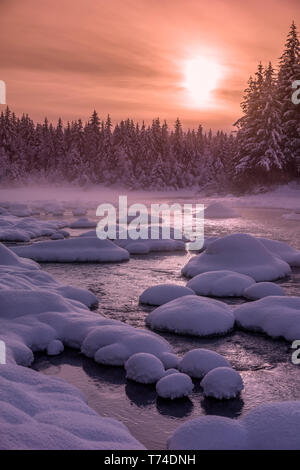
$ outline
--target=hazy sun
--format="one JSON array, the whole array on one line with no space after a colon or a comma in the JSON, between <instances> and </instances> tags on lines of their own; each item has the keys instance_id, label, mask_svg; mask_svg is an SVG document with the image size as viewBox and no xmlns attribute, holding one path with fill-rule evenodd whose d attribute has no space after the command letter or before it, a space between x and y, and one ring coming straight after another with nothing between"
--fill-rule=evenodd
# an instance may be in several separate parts
<instances>
[{"instance_id":1,"label":"hazy sun","mask_svg":"<svg viewBox=\"0 0 300 470\"><path fill-rule=\"evenodd\" d=\"M193 103L197 106L207 104L209 103L212 91L216 88L221 74L220 65L211 59L203 56L187 61L185 72L185 81L184 85L189 93Z\"/></svg>"}]
</instances>

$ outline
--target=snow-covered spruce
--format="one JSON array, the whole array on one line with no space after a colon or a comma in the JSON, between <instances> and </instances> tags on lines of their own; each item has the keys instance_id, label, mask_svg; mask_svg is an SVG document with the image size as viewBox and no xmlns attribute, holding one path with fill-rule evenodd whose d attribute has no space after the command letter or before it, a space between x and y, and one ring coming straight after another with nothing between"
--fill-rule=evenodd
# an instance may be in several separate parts
<instances>
[{"instance_id":1,"label":"snow-covered spruce","mask_svg":"<svg viewBox=\"0 0 300 470\"><path fill-rule=\"evenodd\" d=\"M180 371L192 377L196 378L201 379L208 373L214 369L222 367L230 368L231 366L227 359L215 352L210 350L200 348L189 351L185 354L179 363L178 367Z\"/></svg>"},{"instance_id":2,"label":"snow-covered spruce","mask_svg":"<svg viewBox=\"0 0 300 470\"><path fill-rule=\"evenodd\" d=\"M255 284L254 279L248 276L231 271L213 271L200 274L191 279L187 284L187 287L193 290L198 295L204 296L225 297L243 296L243 293L246 288Z\"/></svg>"},{"instance_id":3,"label":"snow-covered spruce","mask_svg":"<svg viewBox=\"0 0 300 470\"><path fill-rule=\"evenodd\" d=\"M231 207L227 204L222 202L212 202L204 211L204 217L210 219L217 219L236 218L241 216Z\"/></svg>"},{"instance_id":4,"label":"snow-covered spruce","mask_svg":"<svg viewBox=\"0 0 300 470\"><path fill-rule=\"evenodd\" d=\"M236 397L244 388L243 381L239 373L231 368L227 367L217 367L206 374L201 382L201 387L202 385L204 395L208 397L213 397L217 399L231 399Z\"/></svg>"},{"instance_id":5,"label":"snow-covered spruce","mask_svg":"<svg viewBox=\"0 0 300 470\"><path fill-rule=\"evenodd\" d=\"M277 284L269 282L262 282L253 285L245 289L243 295L246 298L250 300L258 300L268 296L285 296L285 293L281 287Z\"/></svg>"},{"instance_id":6,"label":"snow-covered spruce","mask_svg":"<svg viewBox=\"0 0 300 470\"><path fill-rule=\"evenodd\" d=\"M93 221L88 220L90 219L85 218L81 218L71 223L69 226L72 229L80 229L93 228L97 226L97 222Z\"/></svg>"},{"instance_id":7,"label":"snow-covered spruce","mask_svg":"<svg viewBox=\"0 0 300 470\"><path fill-rule=\"evenodd\" d=\"M139 298L139 302L143 304L147 304L152 305L159 306L178 298L188 295L193 295L194 291L188 287L180 286L173 284L162 284L147 288L141 295Z\"/></svg>"},{"instance_id":8,"label":"snow-covered spruce","mask_svg":"<svg viewBox=\"0 0 300 470\"><path fill-rule=\"evenodd\" d=\"M300 401L294 401L292 402L280 402L263 404L258 406L250 411L244 416L236 420L217 416L203 416L186 422L182 425L178 427L168 441L168 449L173 450L289 450L300 450Z\"/></svg>"},{"instance_id":9,"label":"snow-covered spruce","mask_svg":"<svg viewBox=\"0 0 300 470\"><path fill-rule=\"evenodd\" d=\"M208 299L203 297L199 297L195 295L180 297L157 308L150 313L146 319L146 323L150 328L163 331L169 331L178 334L185 334L202 337L216 335L223 335L230 331L234 325L234 316L231 307L224 303L213 299Z\"/></svg>"},{"instance_id":10,"label":"snow-covered spruce","mask_svg":"<svg viewBox=\"0 0 300 470\"><path fill-rule=\"evenodd\" d=\"M239 306L234 310L237 325L247 330L253 331L262 332L273 338L282 337L289 341L299 340L300 336L300 297L269 296L259 300Z\"/></svg>"},{"instance_id":11,"label":"snow-covered spruce","mask_svg":"<svg viewBox=\"0 0 300 470\"><path fill-rule=\"evenodd\" d=\"M95 237L77 237L75 238L61 240L38 242L29 246L22 246L14 247L13 251L19 255L28 258L30 258L39 262L59 262L63 263L76 262L94 262L98 263L105 262L117 262L129 260L129 253L125 250L117 246L109 240L101 240Z\"/></svg>"},{"instance_id":12,"label":"snow-covered spruce","mask_svg":"<svg viewBox=\"0 0 300 470\"><path fill-rule=\"evenodd\" d=\"M211 271L229 270L252 277L256 281L272 281L286 276L291 273L290 267L286 262L272 254L264 245L264 244L251 235L239 233L226 236L216 240L211 243L204 252L192 258L182 270L183 274L188 277L194 277L199 274Z\"/></svg>"},{"instance_id":13,"label":"snow-covered spruce","mask_svg":"<svg viewBox=\"0 0 300 470\"><path fill-rule=\"evenodd\" d=\"M191 394L193 390L194 386L192 381L190 377L186 374L180 373L172 373L164 376L158 381L156 385L156 389L157 393L160 397L173 400L173 399L185 397Z\"/></svg>"},{"instance_id":14,"label":"snow-covered spruce","mask_svg":"<svg viewBox=\"0 0 300 470\"><path fill-rule=\"evenodd\" d=\"M287 244L283 242L269 239L261 237L262 238L256 238L264 244L264 245L272 254L286 262L293 267L300 267L300 251L296 249L291 247Z\"/></svg>"},{"instance_id":15,"label":"snow-covered spruce","mask_svg":"<svg viewBox=\"0 0 300 470\"><path fill-rule=\"evenodd\" d=\"M159 380L164 376L165 370L162 362L155 356L151 354L147 353L138 353L133 355L129 358L125 364L126 378L130 379L136 382L146 384L151 384L155 383Z\"/></svg>"},{"instance_id":16,"label":"snow-covered spruce","mask_svg":"<svg viewBox=\"0 0 300 470\"><path fill-rule=\"evenodd\" d=\"M95 411L88 407L86 400L79 390L60 379L49 377L22 366L10 365L0 366L0 450L87 450L108 450L143 449L142 445L131 435L125 425L111 418L102 418Z\"/></svg>"}]
</instances>

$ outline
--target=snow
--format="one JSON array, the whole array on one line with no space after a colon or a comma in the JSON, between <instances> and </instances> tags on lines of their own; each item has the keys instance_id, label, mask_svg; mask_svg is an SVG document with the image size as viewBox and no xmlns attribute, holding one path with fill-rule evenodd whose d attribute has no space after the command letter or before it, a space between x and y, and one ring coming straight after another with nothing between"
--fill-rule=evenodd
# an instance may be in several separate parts
<instances>
[{"instance_id":1,"label":"snow","mask_svg":"<svg viewBox=\"0 0 300 470\"><path fill-rule=\"evenodd\" d=\"M255 283L254 279L248 276L231 271L222 270L218 271L213 271L200 274L196 276L187 283L187 287L193 290L198 295L204 296L225 297L243 296L243 293L246 288L251 286Z\"/></svg>"},{"instance_id":2,"label":"snow","mask_svg":"<svg viewBox=\"0 0 300 470\"><path fill-rule=\"evenodd\" d=\"M15 267L17 267L27 269L37 269L39 268L38 264L31 260L24 259L19 257L8 248L0 242L0 265Z\"/></svg>"},{"instance_id":3,"label":"snow","mask_svg":"<svg viewBox=\"0 0 300 470\"><path fill-rule=\"evenodd\" d=\"M206 374L214 369L221 367L231 367L230 363L221 355L213 351L205 349L200 348L189 351L185 354L179 363L178 367L180 371L192 377L200 379L204 377Z\"/></svg>"},{"instance_id":4,"label":"snow","mask_svg":"<svg viewBox=\"0 0 300 470\"><path fill-rule=\"evenodd\" d=\"M267 249L275 256L281 259L293 267L300 267L300 251L293 248L284 242L272 240L264 238L258 238L258 240L262 242Z\"/></svg>"},{"instance_id":5,"label":"snow","mask_svg":"<svg viewBox=\"0 0 300 470\"><path fill-rule=\"evenodd\" d=\"M213 397L217 399L231 399L236 397L244 388L243 381L239 373L231 368L227 367L217 367L206 374L201 382L201 386L203 390L204 395L208 397Z\"/></svg>"},{"instance_id":6,"label":"snow","mask_svg":"<svg viewBox=\"0 0 300 470\"><path fill-rule=\"evenodd\" d=\"M139 298L140 303L159 306L178 298L188 295L193 295L194 291L188 287L180 286L173 284L160 284L162 285L153 286L148 288L143 292Z\"/></svg>"},{"instance_id":7,"label":"snow","mask_svg":"<svg viewBox=\"0 0 300 470\"><path fill-rule=\"evenodd\" d=\"M299 432L300 424L300 401L273 402L260 405L252 409L241 418L237 419L233 419L217 416L203 416L186 422L177 428L173 434L168 440L168 449L173 450L285 450L300 450L300 436Z\"/></svg>"},{"instance_id":8,"label":"snow","mask_svg":"<svg viewBox=\"0 0 300 470\"><path fill-rule=\"evenodd\" d=\"M298 212L291 212L293 213L283 214L282 218L283 217L284 219L296 221L300 221L300 213Z\"/></svg>"},{"instance_id":9,"label":"snow","mask_svg":"<svg viewBox=\"0 0 300 470\"><path fill-rule=\"evenodd\" d=\"M65 238L63 234L59 232L55 232L50 238L52 239L50 240L58 240L63 239Z\"/></svg>"},{"instance_id":10,"label":"snow","mask_svg":"<svg viewBox=\"0 0 300 470\"><path fill-rule=\"evenodd\" d=\"M47 353L49 356L53 356L61 354L64 350L64 346L62 342L59 340L52 340L48 345L47 349Z\"/></svg>"},{"instance_id":11,"label":"snow","mask_svg":"<svg viewBox=\"0 0 300 470\"><path fill-rule=\"evenodd\" d=\"M126 378L130 379L138 383L151 384L155 383L163 377L165 370L162 362L155 356L151 354L147 353L138 353L133 355L129 358L125 364Z\"/></svg>"},{"instance_id":12,"label":"snow","mask_svg":"<svg viewBox=\"0 0 300 470\"><path fill-rule=\"evenodd\" d=\"M159 330L172 332L178 334L186 334L200 337L205 336L224 334L231 330L234 324L234 316L231 307L224 303L213 299L209 299L202 297L198 297L195 295L180 297L157 308L150 313L146 319L146 323L150 328Z\"/></svg>"},{"instance_id":13,"label":"snow","mask_svg":"<svg viewBox=\"0 0 300 470\"><path fill-rule=\"evenodd\" d=\"M169 373L169 375L166 375L159 380L156 385L156 390L158 395L163 398L172 400L178 398L186 397L192 393L194 387L193 383L191 379L188 375L181 373Z\"/></svg>"},{"instance_id":14,"label":"snow","mask_svg":"<svg viewBox=\"0 0 300 470\"><path fill-rule=\"evenodd\" d=\"M263 282L252 285L248 288L246 288L243 294L244 297L250 300L258 300L265 297L270 296L285 296L285 293L281 287L277 284L269 282Z\"/></svg>"},{"instance_id":15,"label":"snow","mask_svg":"<svg viewBox=\"0 0 300 470\"><path fill-rule=\"evenodd\" d=\"M247 449L248 442L246 430L243 425L239 423L239 420L233 420L225 417L217 416L201 416L201 417L187 421L176 429L172 436L168 440L167 446L169 450L242 450Z\"/></svg>"},{"instance_id":16,"label":"snow","mask_svg":"<svg viewBox=\"0 0 300 470\"><path fill-rule=\"evenodd\" d=\"M58 262L62 263L81 262L87 263L88 262L117 262L129 260L129 253L125 250L117 246L109 240L101 240L95 237L77 237L75 238L61 240L38 242L29 246L22 246L14 247L13 251L19 255L27 258L31 258L39 262Z\"/></svg>"},{"instance_id":17,"label":"snow","mask_svg":"<svg viewBox=\"0 0 300 470\"><path fill-rule=\"evenodd\" d=\"M165 368L166 369L170 369L177 368L179 363L179 357L172 353L164 352L159 357L163 364Z\"/></svg>"},{"instance_id":18,"label":"snow","mask_svg":"<svg viewBox=\"0 0 300 470\"><path fill-rule=\"evenodd\" d=\"M74 387L60 379L49 377L26 368L14 365L1 365L0 370L0 450L9 450L108 450L143 449L142 445L131 436L125 425L113 419L100 417L96 412L89 408L83 395Z\"/></svg>"},{"instance_id":19,"label":"snow","mask_svg":"<svg viewBox=\"0 0 300 470\"><path fill-rule=\"evenodd\" d=\"M164 374L164 377L168 376L175 373L178 374L179 372L178 370L174 368L169 368L171 369L167 369Z\"/></svg>"},{"instance_id":20,"label":"snow","mask_svg":"<svg viewBox=\"0 0 300 470\"><path fill-rule=\"evenodd\" d=\"M87 212L88 212L86 208L80 207L75 208L72 212L74 217L82 217L86 216Z\"/></svg>"},{"instance_id":21,"label":"snow","mask_svg":"<svg viewBox=\"0 0 300 470\"><path fill-rule=\"evenodd\" d=\"M232 208L226 203L217 201L212 203L205 209L204 214L205 218L212 219L217 219L236 218L241 216Z\"/></svg>"},{"instance_id":22,"label":"snow","mask_svg":"<svg viewBox=\"0 0 300 470\"><path fill-rule=\"evenodd\" d=\"M272 338L282 337L289 341L299 340L300 336L300 297L269 296L259 300L239 306L234 310L237 325L247 330L263 332Z\"/></svg>"},{"instance_id":23,"label":"snow","mask_svg":"<svg viewBox=\"0 0 300 470\"><path fill-rule=\"evenodd\" d=\"M290 267L286 262L272 254L264 245L264 244L252 236L247 234L237 233L216 240L211 243L204 252L192 258L181 271L186 277L194 277L199 274L211 271L229 270L252 277L256 281L272 281L286 276L291 273Z\"/></svg>"},{"instance_id":24,"label":"snow","mask_svg":"<svg viewBox=\"0 0 300 470\"><path fill-rule=\"evenodd\" d=\"M45 236L51 236L62 228L68 224L63 221L43 221L32 217L22 218L10 215L0 215L0 241L17 242L27 242L34 238Z\"/></svg>"},{"instance_id":25,"label":"snow","mask_svg":"<svg viewBox=\"0 0 300 470\"><path fill-rule=\"evenodd\" d=\"M75 229L80 229L93 228L97 226L97 222L89 220L90 219L85 218L81 218L73 222L69 225L70 228Z\"/></svg>"}]
</instances>

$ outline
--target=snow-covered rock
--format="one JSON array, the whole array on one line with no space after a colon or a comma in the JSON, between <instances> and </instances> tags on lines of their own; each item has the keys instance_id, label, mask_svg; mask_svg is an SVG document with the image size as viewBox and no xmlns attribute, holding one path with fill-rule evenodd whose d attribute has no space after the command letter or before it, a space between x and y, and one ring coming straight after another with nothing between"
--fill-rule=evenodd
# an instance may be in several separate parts
<instances>
[{"instance_id":1,"label":"snow-covered rock","mask_svg":"<svg viewBox=\"0 0 300 470\"><path fill-rule=\"evenodd\" d=\"M243 296L243 293L246 288L255 284L254 279L248 276L231 271L221 270L219 271L213 271L200 274L191 279L187 284L187 287L193 290L198 295L204 296L225 297Z\"/></svg>"},{"instance_id":2,"label":"snow-covered rock","mask_svg":"<svg viewBox=\"0 0 300 470\"><path fill-rule=\"evenodd\" d=\"M0 450L7 450L118 450L133 449L140 450L144 448L129 432L125 425L113 419L100 417L95 411L88 407L86 400L79 390L60 379L49 377L26 368L14 365L0 366Z\"/></svg>"},{"instance_id":3,"label":"snow-covered rock","mask_svg":"<svg viewBox=\"0 0 300 470\"><path fill-rule=\"evenodd\" d=\"M156 390L158 395L163 398L167 398L172 400L178 398L186 397L192 393L194 387L193 383L191 379L188 375L181 373L174 373L163 376L157 383L156 386Z\"/></svg>"},{"instance_id":4,"label":"snow-covered rock","mask_svg":"<svg viewBox=\"0 0 300 470\"><path fill-rule=\"evenodd\" d=\"M159 357L163 364L165 368L165 369L176 368L177 368L179 363L179 357L172 353L164 352Z\"/></svg>"},{"instance_id":5,"label":"snow-covered rock","mask_svg":"<svg viewBox=\"0 0 300 470\"><path fill-rule=\"evenodd\" d=\"M277 284L269 282L261 282L253 285L245 289L243 295L246 298L250 300L258 300L268 296L285 296L285 293L281 287Z\"/></svg>"},{"instance_id":6,"label":"snow-covered rock","mask_svg":"<svg viewBox=\"0 0 300 470\"><path fill-rule=\"evenodd\" d=\"M165 370L162 362L155 356L151 354L147 353L138 353L133 355L129 358L125 364L126 376L127 378L139 383L150 384L155 383L163 377Z\"/></svg>"},{"instance_id":7,"label":"snow-covered rock","mask_svg":"<svg viewBox=\"0 0 300 470\"><path fill-rule=\"evenodd\" d=\"M10 215L6 216L0 215L0 241L19 242L27 242L31 239L44 236L52 236L56 232L67 225L65 221L43 221L32 217L22 218Z\"/></svg>"},{"instance_id":8,"label":"snow-covered rock","mask_svg":"<svg viewBox=\"0 0 300 470\"><path fill-rule=\"evenodd\" d=\"M86 216L87 212L88 212L86 208L80 207L73 209L73 211L72 212L74 217L82 217Z\"/></svg>"},{"instance_id":9,"label":"snow-covered rock","mask_svg":"<svg viewBox=\"0 0 300 470\"><path fill-rule=\"evenodd\" d=\"M188 295L193 295L194 291L188 287L180 286L173 284L162 284L147 288L141 295L139 298L140 303L152 305L159 306L178 298Z\"/></svg>"},{"instance_id":10,"label":"snow-covered rock","mask_svg":"<svg viewBox=\"0 0 300 470\"><path fill-rule=\"evenodd\" d=\"M39 268L38 264L31 260L21 258L14 253L4 245L0 242L0 265L15 267L27 269L39 269Z\"/></svg>"},{"instance_id":11,"label":"snow-covered rock","mask_svg":"<svg viewBox=\"0 0 300 470\"><path fill-rule=\"evenodd\" d=\"M290 267L286 262L272 254L260 241L250 235L239 233L226 236L216 240L211 243L204 252L192 258L182 270L183 274L188 277L194 277L199 274L211 271L229 270L252 277L256 281L272 281L286 276L291 273Z\"/></svg>"},{"instance_id":12,"label":"snow-covered rock","mask_svg":"<svg viewBox=\"0 0 300 470\"><path fill-rule=\"evenodd\" d=\"M77 237L75 238L61 240L38 242L29 246L22 246L14 247L12 250L20 256L33 259L40 262L59 262L63 263L76 262L117 262L129 260L129 253L125 250L117 246L109 240L100 240L97 238Z\"/></svg>"},{"instance_id":13,"label":"snow-covered rock","mask_svg":"<svg viewBox=\"0 0 300 470\"><path fill-rule=\"evenodd\" d=\"M179 373L178 369L172 368L168 369L167 369L164 374L164 377L167 376L174 374L174 373L177 374Z\"/></svg>"},{"instance_id":14,"label":"snow-covered rock","mask_svg":"<svg viewBox=\"0 0 300 470\"><path fill-rule=\"evenodd\" d=\"M195 295L180 297L157 308L150 313L146 319L146 323L150 328L164 331L168 331L179 334L185 334L197 336L206 336L224 334L231 330L234 325L234 316L231 307L224 303L213 299L209 299L202 297L198 297Z\"/></svg>"},{"instance_id":15,"label":"snow-covered rock","mask_svg":"<svg viewBox=\"0 0 300 470\"><path fill-rule=\"evenodd\" d=\"M262 238L256 238L264 244L264 245L272 254L281 259L293 267L300 267L300 251L295 249L291 247L287 244L283 242L269 239L260 237Z\"/></svg>"},{"instance_id":16,"label":"snow-covered rock","mask_svg":"<svg viewBox=\"0 0 300 470\"><path fill-rule=\"evenodd\" d=\"M203 378L206 374L214 369L221 367L226 367L230 368L231 366L227 359L215 352L210 350L200 348L189 351L185 354L179 363L178 367L180 371L192 377L197 378Z\"/></svg>"},{"instance_id":17,"label":"snow-covered rock","mask_svg":"<svg viewBox=\"0 0 300 470\"><path fill-rule=\"evenodd\" d=\"M59 232L55 232L50 238L52 239L50 240L60 240L65 238L63 234Z\"/></svg>"},{"instance_id":18,"label":"snow-covered rock","mask_svg":"<svg viewBox=\"0 0 300 470\"><path fill-rule=\"evenodd\" d=\"M274 338L282 337L289 341L299 340L300 336L300 297L269 296L256 301L238 306L234 311L237 324L243 328L252 331L262 332Z\"/></svg>"},{"instance_id":19,"label":"snow-covered rock","mask_svg":"<svg viewBox=\"0 0 300 470\"><path fill-rule=\"evenodd\" d=\"M217 367L206 374L201 382L201 387L202 385L204 395L208 397L213 397L217 399L229 399L234 398L244 389L243 381L239 373L231 368L227 367Z\"/></svg>"},{"instance_id":20,"label":"snow-covered rock","mask_svg":"<svg viewBox=\"0 0 300 470\"><path fill-rule=\"evenodd\" d=\"M241 216L231 207L228 204L220 202L216 202L212 203L205 209L204 214L205 218L212 219L217 219L236 218Z\"/></svg>"},{"instance_id":21,"label":"snow-covered rock","mask_svg":"<svg viewBox=\"0 0 300 470\"><path fill-rule=\"evenodd\" d=\"M59 340L53 340L48 344L47 349L47 353L49 356L53 356L61 354L64 350L64 346L62 342Z\"/></svg>"},{"instance_id":22,"label":"snow-covered rock","mask_svg":"<svg viewBox=\"0 0 300 470\"><path fill-rule=\"evenodd\" d=\"M97 222L89 220L90 219L85 218L81 218L73 222L68 226L73 229L78 229L93 228L97 226Z\"/></svg>"}]
</instances>

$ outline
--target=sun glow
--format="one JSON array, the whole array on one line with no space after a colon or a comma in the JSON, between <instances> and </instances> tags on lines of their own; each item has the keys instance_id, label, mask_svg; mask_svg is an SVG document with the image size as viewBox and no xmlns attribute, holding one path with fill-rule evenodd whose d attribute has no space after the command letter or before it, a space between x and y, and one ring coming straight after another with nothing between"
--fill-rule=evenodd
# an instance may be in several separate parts
<instances>
[{"instance_id":1,"label":"sun glow","mask_svg":"<svg viewBox=\"0 0 300 470\"><path fill-rule=\"evenodd\" d=\"M213 90L217 88L217 85L221 76L221 68L219 64L208 57L200 56L186 62L185 73L185 81L184 86L188 91L193 104L196 106L201 106L209 104L211 100L211 94Z\"/></svg>"}]
</instances>

